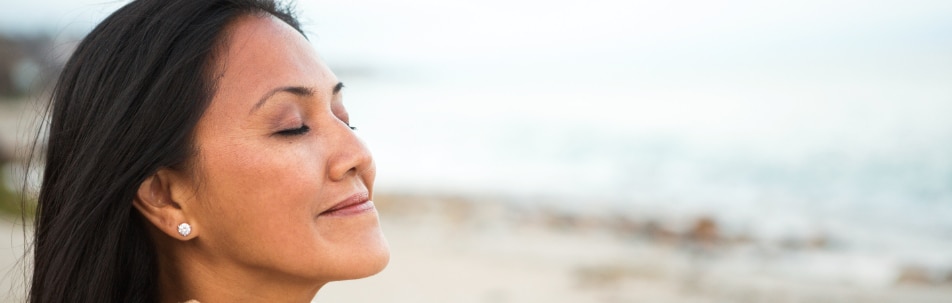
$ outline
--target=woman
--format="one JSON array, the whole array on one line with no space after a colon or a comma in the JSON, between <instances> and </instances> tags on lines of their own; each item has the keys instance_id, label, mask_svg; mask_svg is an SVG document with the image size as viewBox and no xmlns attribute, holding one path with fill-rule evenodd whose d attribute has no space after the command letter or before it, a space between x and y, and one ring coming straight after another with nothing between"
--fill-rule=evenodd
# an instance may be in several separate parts
<instances>
[{"instance_id":1,"label":"woman","mask_svg":"<svg viewBox=\"0 0 952 303\"><path fill-rule=\"evenodd\" d=\"M323 285L331 281L365 277L379 272L388 263L389 251L380 230L372 199L375 168L369 151L353 132L342 99L342 84L314 52L293 16L267 0L139 0L126 5L98 25L81 43L63 70L53 94L46 165L35 224L34 267L29 302L281 302L309 302Z\"/></svg>"}]
</instances>

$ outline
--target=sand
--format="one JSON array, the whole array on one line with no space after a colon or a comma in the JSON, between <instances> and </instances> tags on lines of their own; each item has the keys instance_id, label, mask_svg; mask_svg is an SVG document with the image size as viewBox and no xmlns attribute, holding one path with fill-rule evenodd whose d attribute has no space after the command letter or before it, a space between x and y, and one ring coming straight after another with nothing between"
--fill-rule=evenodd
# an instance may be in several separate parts
<instances>
[{"instance_id":1,"label":"sand","mask_svg":"<svg viewBox=\"0 0 952 303\"><path fill-rule=\"evenodd\" d=\"M660 237L608 224L598 225L596 219L572 218L554 211L519 207L494 199L445 196L378 195L376 199L381 211L383 227L392 245L392 261L385 271L371 278L329 284L317 295L316 302L675 302L952 302L952 284L897 284L891 279L887 285L863 282L864 272L835 263L825 272L815 273L810 269L799 270L789 268L800 263L787 259L808 256L824 256L840 262L836 255L822 250L787 252L755 252L756 243L726 243L702 228L680 235L674 233ZM847 279L857 275L861 279Z\"/></svg>"}]
</instances>

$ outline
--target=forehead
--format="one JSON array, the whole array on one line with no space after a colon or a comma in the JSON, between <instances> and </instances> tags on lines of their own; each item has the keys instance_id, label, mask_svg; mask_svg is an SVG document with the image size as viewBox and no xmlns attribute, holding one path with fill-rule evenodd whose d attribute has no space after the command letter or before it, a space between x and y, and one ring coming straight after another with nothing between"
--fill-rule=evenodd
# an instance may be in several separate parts
<instances>
[{"instance_id":1,"label":"forehead","mask_svg":"<svg viewBox=\"0 0 952 303\"><path fill-rule=\"evenodd\" d=\"M307 40L293 28L282 21L272 16L244 16L233 22L226 31L226 39L218 61L219 72L218 85L212 107L219 101L230 103L246 103L255 101L272 88L282 86L302 86L329 89L337 82L336 78L327 67Z\"/></svg>"}]
</instances>

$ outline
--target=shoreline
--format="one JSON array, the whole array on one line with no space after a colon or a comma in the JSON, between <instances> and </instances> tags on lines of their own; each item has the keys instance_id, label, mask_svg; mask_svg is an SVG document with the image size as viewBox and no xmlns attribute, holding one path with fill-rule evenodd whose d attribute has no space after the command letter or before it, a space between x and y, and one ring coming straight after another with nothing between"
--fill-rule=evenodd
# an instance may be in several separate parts
<instances>
[{"instance_id":1,"label":"shoreline","mask_svg":"<svg viewBox=\"0 0 952 303\"><path fill-rule=\"evenodd\" d=\"M377 194L375 198L385 232L393 247L391 266L377 277L359 281L339 282L326 286L315 302L386 300L390 302L415 302L400 297L402 287L413 288L407 279L427 285L426 290L452 288L454 292L410 296L431 302L458 301L460 297L484 298L473 302L860 302L946 302L952 299L952 271L905 264L891 264L875 258L840 252L823 238L793 243L764 243L755 239L720 234L717 221L711 218L699 218L685 230L668 229L662 224L621 216L581 214L516 204L506 198L451 195L427 195L389 192ZM360 290L379 288L394 291L386 296L370 297Z\"/></svg>"},{"instance_id":2,"label":"shoreline","mask_svg":"<svg viewBox=\"0 0 952 303\"><path fill-rule=\"evenodd\" d=\"M599 211L582 211L559 204L531 205L513 197L448 194L422 194L410 192L388 192L375 195L382 205L378 206L385 219L391 215L398 217L443 217L442 224L459 225L485 224L489 219L500 228L515 230L530 228L542 229L557 233L606 236L623 243L636 243L674 247L680 249L697 249L712 253L728 253L732 251L757 250L767 255L852 254L863 252L861 248L853 247L849 235L828 230L781 237L758 237L753 230L736 228L722 218L708 214L670 216L639 213L637 209L618 209L606 208ZM895 283L952 284L952 265L947 262L895 260L896 272ZM879 281L876 286L892 285L891 281ZM873 256L884 252L868 252Z\"/></svg>"}]
</instances>

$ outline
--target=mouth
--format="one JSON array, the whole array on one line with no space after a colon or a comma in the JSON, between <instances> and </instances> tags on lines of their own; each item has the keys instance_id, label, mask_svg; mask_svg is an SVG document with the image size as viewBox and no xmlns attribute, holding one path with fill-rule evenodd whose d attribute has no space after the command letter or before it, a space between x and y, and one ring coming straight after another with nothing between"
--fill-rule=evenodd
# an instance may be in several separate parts
<instances>
[{"instance_id":1,"label":"mouth","mask_svg":"<svg viewBox=\"0 0 952 303\"><path fill-rule=\"evenodd\" d=\"M353 195L336 204L329 209L319 214L319 216L346 216L355 215L371 211L375 209L373 201L369 200L369 194L365 192L361 192Z\"/></svg>"}]
</instances>

